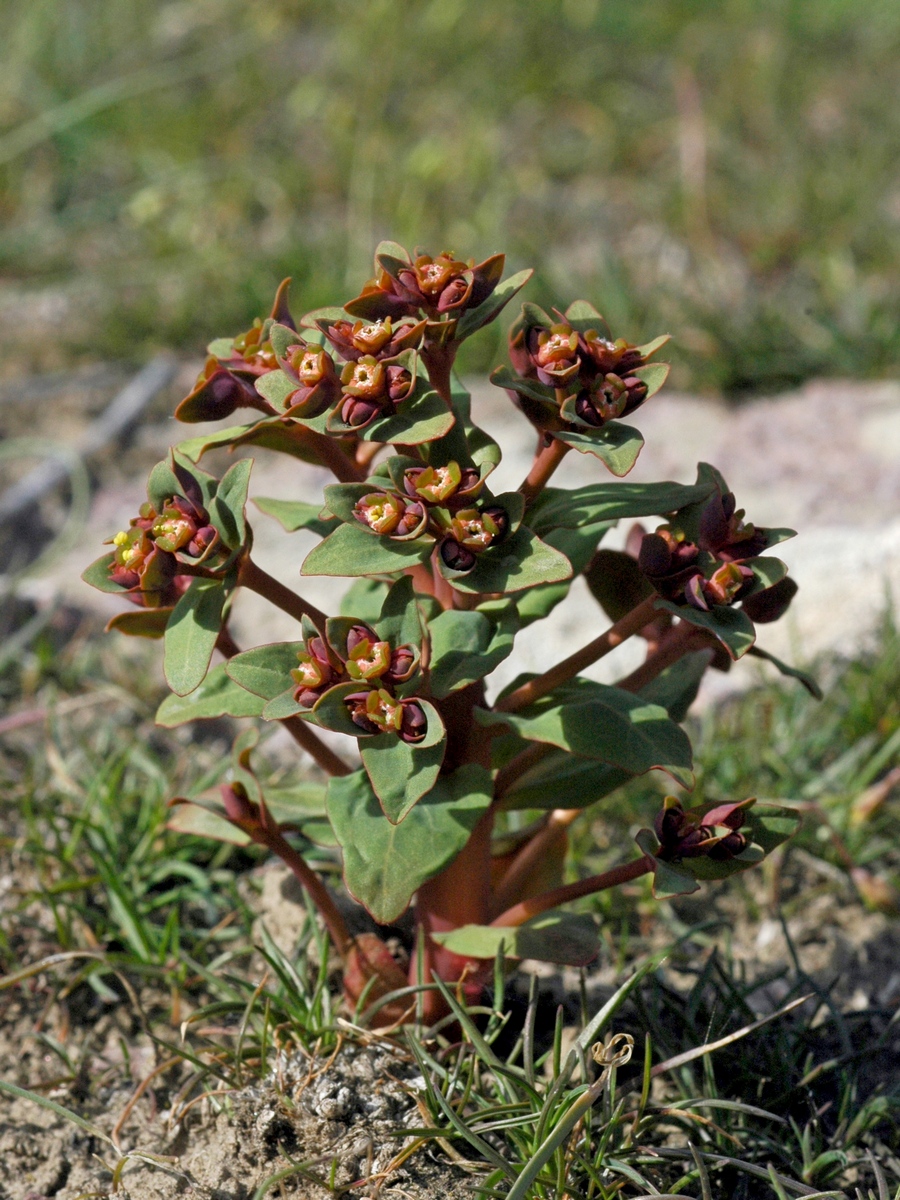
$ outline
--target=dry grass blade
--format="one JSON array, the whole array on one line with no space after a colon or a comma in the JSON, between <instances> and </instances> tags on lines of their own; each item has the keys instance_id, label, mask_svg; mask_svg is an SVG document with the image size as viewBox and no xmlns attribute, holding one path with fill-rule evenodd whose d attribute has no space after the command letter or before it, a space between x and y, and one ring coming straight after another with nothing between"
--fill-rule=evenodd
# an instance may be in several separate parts
<instances>
[{"instance_id":1,"label":"dry grass blade","mask_svg":"<svg viewBox=\"0 0 900 1200\"><path fill-rule=\"evenodd\" d=\"M722 1038L684 1052L669 1059L653 1067L651 1073L654 1077L688 1063L731 1044L778 1018L797 1008L813 997L811 992L796 999L775 1012L748 1025Z\"/></svg>"}]
</instances>

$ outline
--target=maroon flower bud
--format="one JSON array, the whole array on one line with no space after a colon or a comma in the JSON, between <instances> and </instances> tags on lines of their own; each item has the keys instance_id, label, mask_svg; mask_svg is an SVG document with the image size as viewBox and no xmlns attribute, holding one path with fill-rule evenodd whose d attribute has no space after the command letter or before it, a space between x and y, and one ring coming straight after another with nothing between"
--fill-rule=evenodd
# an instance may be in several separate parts
<instances>
[{"instance_id":1,"label":"maroon flower bud","mask_svg":"<svg viewBox=\"0 0 900 1200\"><path fill-rule=\"evenodd\" d=\"M382 410L380 405L375 401L363 399L353 396L348 396L344 401L340 410L342 422L354 428L362 428L371 422Z\"/></svg>"},{"instance_id":2,"label":"maroon flower bud","mask_svg":"<svg viewBox=\"0 0 900 1200\"><path fill-rule=\"evenodd\" d=\"M410 295L408 289L400 286L386 271L379 269L377 276L367 282L364 286L360 295L344 305L345 312L370 322L388 317L395 319L404 316L416 315L421 302L421 297Z\"/></svg>"},{"instance_id":3,"label":"maroon flower bud","mask_svg":"<svg viewBox=\"0 0 900 1200\"><path fill-rule=\"evenodd\" d=\"M472 284L471 277L462 276L453 280L441 291L437 305L438 312L442 314L449 311L463 307L471 294Z\"/></svg>"},{"instance_id":4,"label":"maroon flower bud","mask_svg":"<svg viewBox=\"0 0 900 1200\"><path fill-rule=\"evenodd\" d=\"M378 637L369 627L362 624L356 624L350 630L347 636L346 645L347 654L350 656L359 644L365 641L373 644L378 641Z\"/></svg>"},{"instance_id":5,"label":"maroon flower bud","mask_svg":"<svg viewBox=\"0 0 900 1200\"><path fill-rule=\"evenodd\" d=\"M696 565L699 554L698 547L678 536L665 526L661 526L655 533L643 535L638 556L638 565L648 580L659 593L668 599L675 600L680 597L686 584L699 573Z\"/></svg>"},{"instance_id":6,"label":"maroon flower bud","mask_svg":"<svg viewBox=\"0 0 900 1200\"><path fill-rule=\"evenodd\" d=\"M418 664L418 656L413 647L407 645L399 647L391 653L390 668L383 677L385 681L393 685L404 683L411 678Z\"/></svg>"},{"instance_id":7,"label":"maroon flower bud","mask_svg":"<svg viewBox=\"0 0 900 1200\"><path fill-rule=\"evenodd\" d=\"M426 521L426 510L423 504L419 502L413 502L406 505L393 535L398 538L410 536L423 531Z\"/></svg>"},{"instance_id":8,"label":"maroon flower bud","mask_svg":"<svg viewBox=\"0 0 900 1200\"><path fill-rule=\"evenodd\" d=\"M750 844L750 840L744 833L738 832L745 819L743 810L755 802L752 798L737 804L720 805L703 814L699 808L685 811L676 798L669 796L665 798L663 811L654 819L654 828L660 844L657 857L665 861L678 861L685 858L708 857L722 862L738 855Z\"/></svg>"},{"instance_id":9,"label":"maroon flower bud","mask_svg":"<svg viewBox=\"0 0 900 1200\"><path fill-rule=\"evenodd\" d=\"M408 369L399 365L391 365L386 368L386 392L392 403L399 404L410 395L414 385L413 377Z\"/></svg>"},{"instance_id":10,"label":"maroon flower bud","mask_svg":"<svg viewBox=\"0 0 900 1200\"><path fill-rule=\"evenodd\" d=\"M366 692L352 694L345 697L345 704L349 712L352 722L367 734L375 734L383 732L368 714L367 705L368 697L374 693Z\"/></svg>"},{"instance_id":11,"label":"maroon flower bud","mask_svg":"<svg viewBox=\"0 0 900 1200\"><path fill-rule=\"evenodd\" d=\"M187 546L197 535L201 528L208 529L208 515L204 509L199 508L183 497L176 496L166 502L161 513L155 519L151 527L151 535L159 548L165 552L173 553Z\"/></svg>"},{"instance_id":12,"label":"maroon flower bud","mask_svg":"<svg viewBox=\"0 0 900 1200\"><path fill-rule=\"evenodd\" d=\"M401 705L401 723L399 733L401 739L407 743L414 744L423 740L427 732L427 718L419 703L414 700L402 700Z\"/></svg>"},{"instance_id":13,"label":"maroon flower bud","mask_svg":"<svg viewBox=\"0 0 900 1200\"><path fill-rule=\"evenodd\" d=\"M245 787L238 781L231 784L220 784L220 792L226 817L231 821L240 824L250 823L255 825L258 821L258 810L256 805L249 800Z\"/></svg>"},{"instance_id":14,"label":"maroon flower bud","mask_svg":"<svg viewBox=\"0 0 900 1200\"><path fill-rule=\"evenodd\" d=\"M186 548L188 554L194 557L201 557L215 543L218 538L218 531L211 525L206 525L198 530L195 535L188 544Z\"/></svg>"},{"instance_id":15,"label":"maroon flower bud","mask_svg":"<svg viewBox=\"0 0 900 1200\"><path fill-rule=\"evenodd\" d=\"M441 559L449 569L458 572L469 572L476 564L476 555L453 538L448 537L441 543L440 550Z\"/></svg>"}]
</instances>

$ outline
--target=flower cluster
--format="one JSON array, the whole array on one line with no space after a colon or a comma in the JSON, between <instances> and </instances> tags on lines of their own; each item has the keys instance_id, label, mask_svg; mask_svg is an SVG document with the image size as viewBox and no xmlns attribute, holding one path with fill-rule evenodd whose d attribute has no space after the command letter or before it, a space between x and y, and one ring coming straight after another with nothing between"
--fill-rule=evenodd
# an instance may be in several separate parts
<instances>
[{"instance_id":1,"label":"flower cluster","mask_svg":"<svg viewBox=\"0 0 900 1200\"><path fill-rule=\"evenodd\" d=\"M412 679L419 667L419 652L412 645L400 645L394 649L367 625L354 622L336 647L319 634L307 637L303 650L298 653L298 666L290 672L295 685L294 700L303 708L311 709L332 689L340 684L359 684L359 691L344 691L342 699L353 723L364 734L395 733L404 741L414 744L426 737L427 718L416 698L397 697L396 689Z\"/></svg>"},{"instance_id":2,"label":"flower cluster","mask_svg":"<svg viewBox=\"0 0 900 1200\"><path fill-rule=\"evenodd\" d=\"M360 295L345 305L345 312L365 320L424 315L432 321L445 317L458 318L464 310L476 308L493 293L501 279L505 255L495 255L477 265L471 259L467 262L456 260L452 253L444 252L435 257L423 254L411 259L400 247L396 247L404 257L380 256L378 273L365 284Z\"/></svg>"},{"instance_id":3,"label":"flower cluster","mask_svg":"<svg viewBox=\"0 0 900 1200\"><path fill-rule=\"evenodd\" d=\"M754 572L747 563L771 545L770 531L744 521L744 509L737 510L733 493L719 493L710 498L700 514L696 541L689 540L677 524L662 525L655 532L643 535L638 556L639 567L656 591L667 599L706 612L715 607L729 606L745 598L755 582ZM776 614L781 615L796 589L779 589L784 601Z\"/></svg>"},{"instance_id":4,"label":"flower cluster","mask_svg":"<svg viewBox=\"0 0 900 1200\"><path fill-rule=\"evenodd\" d=\"M527 416L542 428L597 429L636 410L650 394L650 385L640 374L652 355L667 342L666 336L640 347L621 339L613 340L602 317L584 302L577 302L564 314L554 309L554 318L528 303L510 332L509 355L517 376L499 375L495 381L516 394Z\"/></svg>"},{"instance_id":5,"label":"flower cluster","mask_svg":"<svg viewBox=\"0 0 900 1200\"><path fill-rule=\"evenodd\" d=\"M360 431L380 416L389 415L412 394L415 386L415 355L410 353L421 339L423 323L402 322L394 329L391 318L373 322L321 321L322 333L346 361L339 372L331 353L320 346L298 337L277 360L287 377L300 386L285 399L285 416L312 417L331 409L328 432Z\"/></svg>"},{"instance_id":6,"label":"flower cluster","mask_svg":"<svg viewBox=\"0 0 900 1200\"><path fill-rule=\"evenodd\" d=\"M175 496L168 499L158 513L149 501L142 506L138 517L132 519L128 530L120 531L106 543L115 546L114 556L109 569L109 577L112 582L126 589L130 600L137 605L150 608L168 607L175 604L187 587L191 579L178 571L178 554L197 562L204 560L214 549L220 535L209 522L209 515L202 506L182 496Z\"/></svg>"},{"instance_id":7,"label":"flower cluster","mask_svg":"<svg viewBox=\"0 0 900 1200\"><path fill-rule=\"evenodd\" d=\"M727 861L740 855L751 844L745 825L745 810L756 802L752 798L739 802L720 805L704 812L700 808L685 810L676 797L666 796L662 812L654 819L654 829L660 845L655 856L662 860L676 863L687 858L707 857L715 861Z\"/></svg>"},{"instance_id":8,"label":"flower cluster","mask_svg":"<svg viewBox=\"0 0 900 1200\"><path fill-rule=\"evenodd\" d=\"M500 542L509 530L509 514L501 505L476 503L484 483L476 468L463 468L454 460L443 466L409 467L402 475L403 492L386 490L368 493L358 500L353 510L355 519L380 535L399 541L414 540L426 533L438 540L441 560L450 571L466 573L475 566L477 555Z\"/></svg>"}]
</instances>

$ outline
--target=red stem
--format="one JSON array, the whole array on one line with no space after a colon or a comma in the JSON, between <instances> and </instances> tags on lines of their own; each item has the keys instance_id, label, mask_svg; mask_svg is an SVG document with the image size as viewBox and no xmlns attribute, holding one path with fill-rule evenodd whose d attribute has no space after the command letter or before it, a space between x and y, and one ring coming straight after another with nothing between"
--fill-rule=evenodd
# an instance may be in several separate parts
<instances>
[{"instance_id":1,"label":"red stem","mask_svg":"<svg viewBox=\"0 0 900 1200\"><path fill-rule=\"evenodd\" d=\"M299 621L306 615L320 630L324 630L326 615L259 567L249 557L245 557L240 564L238 583L257 593Z\"/></svg>"},{"instance_id":2,"label":"red stem","mask_svg":"<svg viewBox=\"0 0 900 1200\"><path fill-rule=\"evenodd\" d=\"M258 826L252 833L254 841L266 846L282 859L309 894L316 906L334 943L342 958L346 957L352 938L344 918L331 895L320 878L278 830Z\"/></svg>"},{"instance_id":3,"label":"red stem","mask_svg":"<svg viewBox=\"0 0 900 1200\"><path fill-rule=\"evenodd\" d=\"M648 855L605 872L524 900L508 909L492 921L494 927L516 927L545 911L579 898L626 883L652 871L653 863Z\"/></svg>"},{"instance_id":4,"label":"red stem","mask_svg":"<svg viewBox=\"0 0 900 1200\"><path fill-rule=\"evenodd\" d=\"M352 773L352 768L326 745L309 725L298 716L283 718L281 723L288 731L300 747L305 750L324 771L331 776L344 776Z\"/></svg>"},{"instance_id":5,"label":"red stem","mask_svg":"<svg viewBox=\"0 0 900 1200\"><path fill-rule=\"evenodd\" d=\"M710 635L687 622L683 621L664 635L657 649L646 658L645 662L628 676L617 682L616 686L624 690L637 692L651 682L664 670L695 649L710 648Z\"/></svg>"},{"instance_id":6,"label":"red stem","mask_svg":"<svg viewBox=\"0 0 900 1200\"><path fill-rule=\"evenodd\" d=\"M596 639L543 674L524 684L496 703L495 710L501 712L514 712L534 702L597 661L652 621L658 597L654 594L638 605Z\"/></svg>"},{"instance_id":7,"label":"red stem","mask_svg":"<svg viewBox=\"0 0 900 1200\"><path fill-rule=\"evenodd\" d=\"M528 475L518 489L524 497L527 504L531 503L546 485L552 475L570 449L568 445L554 437L536 456Z\"/></svg>"}]
</instances>

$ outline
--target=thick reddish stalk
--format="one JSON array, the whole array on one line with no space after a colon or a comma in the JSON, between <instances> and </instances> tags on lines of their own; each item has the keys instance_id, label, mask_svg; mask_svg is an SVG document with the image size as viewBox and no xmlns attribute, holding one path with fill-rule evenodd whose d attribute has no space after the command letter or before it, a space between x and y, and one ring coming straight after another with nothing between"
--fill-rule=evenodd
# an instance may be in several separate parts
<instances>
[{"instance_id":1,"label":"thick reddish stalk","mask_svg":"<svg viewBox=\"0 0 900 1200\"><path fill-rule=\"evenodd\" d=\"M258 826L251 835L255 841L266 846L282 859L308 893L316 906L331 937L342 958L346 957L352 939L344 918L324 884L316 873L277 830Z\"/></svg>"},{"instance_id":2,"label":"thick reddish stalk","mask_svg":"<svg viewBox=\"0 0 900 1200\"><path fill-rule=\"evenodd\" d=\"M554 437L549 445L545 446L537 455L527 477L520 486L518 490L524 497L527 504L534 500L546 485L552 475L570 449L568 445Z\"/></svg>"},{"instance_id":3,"label":"thick reddish stalk","mask_svg":"<svg viewBox=\"0 0 900 1200\"><path fill-rule=\"evenodd\" d=\"M307 752L326 773L332 776L344 776L352 773L352 768L326 745L309 725L297 715L282 720L281 724L285 727L300 747Z\"/></svg>"},{"instance_id":4,"label":"thick reddish stalk","mask_svg":"<svg viewBox=\"0 0 900 1200\"><path fill-rule=\"evenodd\" d=\"M268 574L253 562L248 556L241 561L238 579L239 585L244 586L262 596L300 622L305 615L321 630L324 630L326 615L317 608Z\"/></svg>"},{"instance_id":5,"label":"thick reddish stalk","mask_svg":"<svg viewBox=\"0 0 900 1200\"><path fill-rule=\"evenodd\" d=\"M628 691L637 692L651 682L664 670L692 651L710 647L710 635L687 622L683 621L664 635L657 649L646 658L645 662L628 676L617 682L616 686Z\"/></svg>"},{"instance_id":6,"label":"thick reddish stalk","mask_svg":"<svg viewBox=\"0 0 900 1200\"><path fill-rule=\"evenodd\" d=\"M654 595L638 605L596 639L543 674L528 682L497 702L494 709L501 712L515 712L539 699L561 684L566 682L588 666L597 661L648 624L655 615L655 604L658 597Z\"/></svg>"},{"instance_id":7,"label":"thick reddish stalk","mask_svg":"<svg viewBox=\"0 0 900 1200\"><path fill-rule=\"evenodd\" d=\"M361 482L365 479L367 472L364 466L358 465L343 449L336 439L302 427L306 436L297 439L307 445L316 456L322 465L330 469L337 479L343 483Z\"/></svg>"},{"instance_id":8,"label":"thick reddish stalk","mask_svg":"<svg viewBox=\"0 0 900 1200\"><path fill-rule=\"evenodd\" d=\"M579 898L628 882L652 871L653 863L649 857L645 856L605 872L524 900L503 912L491 922L494 927L516 927L545 911Z\"/></svg>"},{"instance_id":9,"label":"thick reddish stalk","mask_svg":"<svg viewBox=\"0 0 900 1200\"><path fill-rule=\"evenodd\" d=\"M557 809L550 813L543 827L520 849L497 886L492 899L492 916L505 911L520 895L543 860L552 854L558 843L566 839L569 825L582 813L583 809Z\"/></svg>"}]
</instances>

